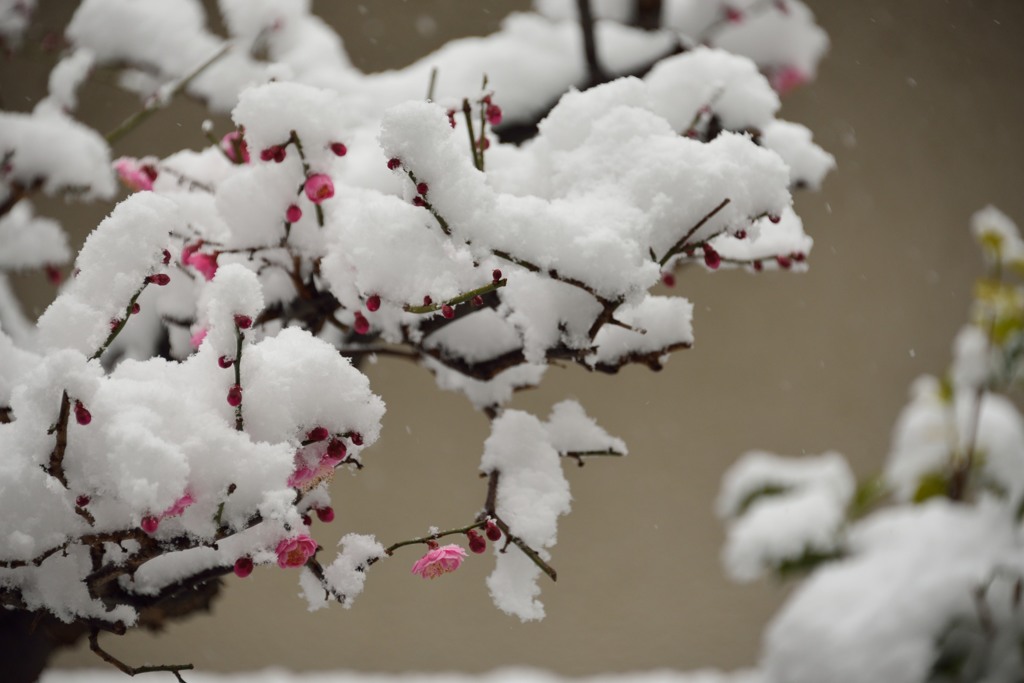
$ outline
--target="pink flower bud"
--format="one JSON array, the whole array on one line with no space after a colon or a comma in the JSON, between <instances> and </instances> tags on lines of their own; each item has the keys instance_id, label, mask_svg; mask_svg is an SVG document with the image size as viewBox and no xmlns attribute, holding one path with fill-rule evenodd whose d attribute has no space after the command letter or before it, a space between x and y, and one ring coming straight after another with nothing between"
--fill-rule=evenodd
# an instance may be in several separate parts
<instances>
[{"instance_id":1,"label":"pink flower bud","mask_svg":"<svg viewBox=\"0 0 1024 683\"><path fill-rule=\"evenodd\" d=\"M151 275L146 277L145 282L150 284L154 284L160 286L164 286L170 283L170 279L169 275L162 273Z\"/></svg>"},{"instance_id":2,"label":"pink flower bud","mask_svg":"<svg viewBox=\"0 0 1024 683\"><path fill-rule=\"evenodd\" d=\"M84 426L89 424L92 418L91 414L80 401L76 400L74 406L74 412L77 423Z\"/></svg>"},{"instance_id":3,"label":"pink flower bud","mask_svg":"<svg viewBox=\"0 0 1024 683\"><path fill-rule=\"evenodd\" d=\"M236 164L250 163L250 156L247 143L239 130L229 132L223 136L220 142L220 146L229 160Z\"/></svg>"},{"instance_id":4,"label":"pink flower bud","mask_svg":"<svg viewBox=\"0 0 1024 683\"><path fill-rule=\"evenodd\" d=\"M477 295L472 298L471 303L473 307L480 307L484 305L484 301L481 295Z\"/></svg>"},{"instance_id":5,"label":"pink flower bud","mask_svg":"<svg viewBox=\"0 0 1024 683\"><path fill-rule=\"evenodd\" d=\"M229 368L233 365L234 361L233 359L226 356L222 356L218 358L218 365L223 369Z\"/></svg>"},{"instance_id":6,"label":"pink flower bud","mask_svg":"<svg viewBox=\"0 0 1024 683\"><path fill-rule=\"evenodd\" d=\"M802 71L796 67L792 66L785 66L776 69L771 72L769 81L774 90L780 95L785 95L805 84L811 79Z\"/></svg>"},{"instance_id":7,"label":"pink flower bud","mask_svg":"<svg viewBox=\"0 0 1024 683\"><path fill-rule=\"evenodd\" d=\"M709 244L704 244L704 262L707 267L712 270L716 270L721 264L721 258L718 252L713 249Z\"/></svg>"},{"instance_id":8,"label":"pink flower bud","mask_svg":"<svg viewBox=\"0 0 1024 683\"><path fill-rule=\"evenodd\" d=\"M248 329L252 327L253 321L250 316L240 314L236 314L233 318L235 325L240 329Z\"/></svg>"},{"instance_id":9,"label":"pink flower bud","mask_svg":"<svg viewBox=\"0 0 1024 683\"><path fill-rule=\"evenodd\" d=\"M429 188L428 184L424 182L417 183L416 189L419 195L425 196L428 192Z\"/></svg>"},{"instance_id":10,"label":"pink flower bud","mask_svg":"<svg viewBox=\"0 0 1024 683\"><path fill-rule=\"evenodd\" d=\"M130 189L136 191L150 191L153 187L153 182L158 174L156 168L151 165L143 165L136 159L129 157L121 157L114 161L114 169L122 183Z\"/></svg>"},{"instance_id":11,"label":"pink flower bud","mask_svg":"<svg viewBox=\"0 0 1024 683\"><path fill-rule=\"evenodd\" d=\"M305 183L304 188L306 196L315 204L319 204L325 200L334 196L334 187L330 177L326 174L318 173L308 177Z\"/></svg>"},{"instance_id":12,"label":"pink flower bud","mask_svg":"<svg viewBox=\"0 0 1024 683\"><path fill-rule=\"evenodd\" d=\"M444 318L449 319L454 319L455 313L453 307L448 304L444 304L441 308L441 311Z\"/></svg>"},{"instance_id":13,"label":"pink flower bud","mask_svg":"<svg viewBox=\"0 0 1024 683\"><path fill-rule=\"evenodd\" d=\"M353 329L357 334L364 335L368 333L370 328L369 322L362 313L357 311L354 315Z\"/></svg>"},{"instance_id":14,"label":"pink flower bud","mask_svg":"<svg viewBox=\"0 0 1024 683\"><path fill-rule=\"evenodd\" d=\"M335 517L335 513L332 507L328 506L320 507L315 510L317 516L320 521L324 523L329 523L333 521Z\"/></svg>"},{"instance_id":15,"label":"pink flower bud","mask_svg":"<svg viewBox=\"0 0 1024 683\"><path fill-rule=\"evenodd\" d=\"M494 542L498 541L501 537L502 533L500 529L493 519L488 519L485 528L485 533L488 539Z\"/></svg>"},{"instance_id":16,"label":"pink flower bud","mask_svg":"<svg viewBox=\"0 0 1024 683\"><path fill-rule=\"evenodd\" d=\"M387 161L387 166L389 170L397 170L401 165L401 161L397 158L392 158Z\"/></svg>"},{"instance_id":17,"label":"pink flower bud","mask_svg":"<svg viewBox=\"0 0 1024 683\"><path fill-rule=\"evenodd\" d=\"M235 562L233 572L240 578L247 578L252 572L254 567L252 559L248 557L240 557Z\"/></svg>"},{"instance_id":18,"label":"pink flower bud","mask_svg":"<svg viewBox=\"0 0 1024 683\"><path fill-rule=\"evenodd\" d=\"M466 551L454 543L439 547L431 547L426 554L414 563L411 572L427 579L433 579L443 574L455 571L461 564L466 555Z\"/></svg>"},{"instance_id":19,"label":"pink flower bud","mask_svg":"<svg viewBox=\"0 0 1024 683\"><path fill-rule=\"evenodd\" d=\"M148 515L142 518L140 525L144 532L148 534L152 534L156 532L159 526L159 519L152 515Z\"/></svg>"},{"instance_id":20,"label":"pink flower bud","mask_svg":"<svg viewBox=\"0 0 1024 683\"><path fill-rule=\"evenodd\" d=\"M261 160L266 161L272 160L280 164L286 157L286 151L283 146L273 145L261 151L260 156Z\"/></svg>"},{"instance_id":21,"label":"pink flower bud","mask_svg":"<svg viewBox=\"0 0 1024 683\"><path fill-rule=\"evenodd\" d=\"M347 154L347 146L340 142L335 142L330 145L331 151L337 156L342 157Z\"/></svg>"},{"instance_id":22,"label":"pink flower bud","mask_svg":"<svg viewBox=\"0 0 1024 683\"><path fill-rule=\"evenodd\" d=\"M499 282L502 278L502 271L499 269L494 269L492 272L492 279L494 283Z\"/></svg>"},{"instance_id":23,"label":"pink flower bud","mask_svg":"<svg viewBox=\"0 0 1024 683\"><path fill-rule=\"evenodd\" d=\"M302 211L300 207L294 204L292 204L287 208L286 213L286 221L290 223L294 223L300 220L302 216Z\"/></svg>"},{"instance_id":24,"label":"pink flower bud","mask_svg":"<svg viewBox=\"0 0 1024 683\"><path fill-rule=\"evenodd\" d=\"M366 302L366 307L369 312L374 312L380 309L381 301L379 295L374 294L369 297Z\"/></svg>"},{"instance_id":25,"label":"pink flower bud","mask_svg":"<svg viewBox=\"0 0 1024 683\"><path fill-rule=\"evenodd\" d=\"M501 124L502 120L502 110L498 105L488 104L486 108L486 116L488 123L492 126L497 126Z\"/></svg>"},{"instance_id":26,"label":"pink flower bud","mask_svg":"<svg viewBox=\"0 0 1024 683\"><path fill-rule=\"evenodd\" d=\"M282 540L276 548L277 562L280 568L299 567L305 565L309 558L313 556L317 549L317 544L312 538L305 534L301 534L296 536Z\"/></svg>"},{"instance_id":27,"label":"pink flower bud","mask_svg":"<svg viewBox=\"0 0 1024 683\"><path fill-rule=\"evenodd\" d=\"M227 395L227 401L230 406L237 407L242 403L242 387L236 384L231 387Z\"/></svg>"},{"instance_id":28,"label":"pink flower bud","mask_svg":"<svg viewBox=\"0 0 1024 683\"><path fill-rule=\"evenodd\" d=\"M191 345L194 349L198 349L207 335L207 328L200 328L191 335L190 341Z\"/></svg>"},{"instance_id":29,"label":"pink flower bud","mask_svg":"<svg viewBox=\"0 0 1024 683\"><path fill-rule=\"evenodd\" d=\"M218 268L218 259L219 253L208 254L204 253L196 253L191 256L188 264L200 272L207 281L213 280Z\"/></svg>"},{"instance_id":30,"label":"pink flower bud","mask_svg":"<svg viewBox=\"0 0 1024 683\"><path fill-rule=\"evenodd\" d=\"M310 442L318 442L326 440L330 435L328 430L324 427L318 426L308 432L305 439Z\"/></svg>"},{"instance_id":31,"label":"pink flower bud","mask_svg":"<svg viewBox=\"0 0 1024 683\"><path fill-rule=\"evenodd\" d=\"M473 553L478 554L485 552L486 548L486 541L479 534L476 530L472 529L467 532L469 548Z\"/></svg>"}]
</instances>

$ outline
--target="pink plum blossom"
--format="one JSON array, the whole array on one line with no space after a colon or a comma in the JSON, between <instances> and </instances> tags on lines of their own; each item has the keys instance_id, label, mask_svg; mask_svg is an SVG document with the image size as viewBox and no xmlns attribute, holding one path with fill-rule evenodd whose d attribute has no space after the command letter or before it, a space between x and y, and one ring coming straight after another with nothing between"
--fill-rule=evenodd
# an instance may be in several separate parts
<instances>
[{"instance_id":1,"label":"pink plum blossom","mask_svg":"<svg viewBox=\"0 0 1024 683\"><path fill-rule=\"evenodd\" d=\"M137 159L130 157L121 157L114 161L114 168L121 182L133 191L152 191L154 181L158 174L156 168L150 164L143 164Z\"/></svg>"},{"instance_id":2,"label":"pink plum blossom","mask_svg":"<svg viewBox=\"0 0 1024 683\"><path fill-rule=\"evenodd\" d=\"M191 346L195 349L199 349L200 346L205 338L207 334L207 328L200 328L192 334L190 340Z\"/></svg>"},{"instance_id":3,"label":"pink plum blossom","mask_svg":"<svg viewBox=\"0 0 1024 683\"><path fill-rule=\"evenodd\" d=\"M159 516L162 519L180 516L188 507L195 503L195 499L190 492L187 491L179 498Z\"/></svg>"},{"instance_id":4,"label":"pink plum blossom","mask_svg":"<svg viewBox=\"0 0 1024 683\"><path fill-rule=\"evenodd\" d=\"M796 67L792 66L785 66L772 71L770 78L770 83L779 95L784 95L807 83L809 79L805 73Z\"/></svg>"},{"instance_id":5,"label":"pink plum blossom","mask_svg":"<svg viewBox=\"0 0 1024 683\"><path fill-rule=\"evenodd\" d=\"M276 548L277 562L280 568L298 567L303 566L306 562L317 551L317 544L311 537L305 534L301 534L290 538L283 539Z\"/></svg>"},{"instance_id":6,"label":"pink plum blossom","mask_svg":"<svg viewBox=\"0 0 1024 683\"><path fill-rule=\"evenodd\" d=\"M458 545L453 544L443 546L431 549L413 565L411 572L425 578L433 579L443 574L455 571L461 564L466 555L466 551Z\"/></svg>"},{"instance_id":7,"label":"pink plum blossom","mask_svg":"<svg viewBox=\"0 0 1024 683\"><path fill-rule=\"evenodd\" d=\"M327 174L318 173L308 177L304 186L305 194L313 203L318 204L327 199L334 196L334 187L331 179Z\"/></svg>"}]
</instances>

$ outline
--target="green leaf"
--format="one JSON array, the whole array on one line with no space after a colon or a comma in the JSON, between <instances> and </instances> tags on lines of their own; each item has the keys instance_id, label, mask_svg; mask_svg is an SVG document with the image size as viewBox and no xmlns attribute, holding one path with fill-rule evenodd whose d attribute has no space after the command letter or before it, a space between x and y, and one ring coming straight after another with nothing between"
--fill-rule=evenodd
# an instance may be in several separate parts
<instances>
[{"instance_id":1,"label":"green leaf","mask_svg":"<svg viewBox=\"0 0 1024 683\"><path fill-rule=\"evenodd\" d=\"M949 485L947 474L943 472L933 472L925 475L920 481L917 489L914 494L913 499L913 503L921 503L932 498L940 496L947 496Z\"/></svg>"}]
</instances>

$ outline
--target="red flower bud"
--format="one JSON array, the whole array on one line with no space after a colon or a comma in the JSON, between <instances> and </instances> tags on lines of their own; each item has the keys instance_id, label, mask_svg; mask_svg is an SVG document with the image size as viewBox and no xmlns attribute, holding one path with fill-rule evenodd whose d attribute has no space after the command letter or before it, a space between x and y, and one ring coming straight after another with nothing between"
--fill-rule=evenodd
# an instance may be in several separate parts
<instances>
[{"instance_id":1,"label":"red flower bud","mask_svg":"<svg viewBox=\"0 0 1024 683\"><path fill-rule=\"evenodd\" d=\"M300 220L302 216L302 211L300 207L292 203L286 210L286 221L290 223L294 223Z\"/></svg>"},{"instance_id":2,"label":"red flower bud","mask_svg":"<svg viewBox=\"0 0 1024 683\"><path fill-rule=\"evenodd\" d=\"M324 427L318 426L308 432L306 436L307 441L314 442L319 442L327 439L330 435L328 430Z\"/></svg>"},{"instance_id":3,"label":"red flower bud","mask_svg":"<svg viewBox=\"0 0 1024 683\"><path fill-rule=\"evenodd\" d=\"M159 520L156 516L148 515L143 517L140 524L141 528L148 534L152 534L157 531L159 524Z\"/></svg>"},{"instance_id":4,"label":"red flower bud","mask_svg":"<svg viewBox=\"0 0 1024 683\"><path fill-rule=\"evenodd\" d=\"M781 220L781 216L773 214L769 214L768 219L774 224L778 224Z\"/></svg>"},{"instance_id":5,"label":"red flower bud","mask_svg":"<svg viewBox=\"0 0 1024 683\"><path fill-rule=\"evenodd\" d=\"M741 240L745 239L747 236L747 232L743 229L739 229L734 233L734 237Z\"/></svg>"},{"instance_id":6,"label":"red flower bud","mask_svg":"<svg viewBox=\"0 0 1024 683\"><path fill-rule=\"evenodd\" d=\"M674 287L676 283L676 279L673 273L669 272L665 272L661 274L661 279L664 285L668 287Z\"/></svg>"},{"instance_id":7,"label":"red flower bud","mask_svg":"<svg viewBox=\"0 0 1024 683\"><path fill-rule=\"evenodd\" d=\"M423 305L425 306L429 306L433 303L432 299L429 295L425 295L423 299Z\"/></svg>"},{"instance_id":8,"label":"red flower bud","mask_svg":"<svg viewBox=\"0 0 1024 683\"><path fill-rule=\"evenodd\" d=\"M366 302L366 307L369 312L374 312L380 309L381 301L379 295L374 294L369 297Z\"/></svg>"},{"instance_id":9,"label":"red flower bud","mask_svg":"<svg viewBox=\"0 0 1024 683\"><path fill-rule=\"evenodd\" d=\"M763 269L763 265L761 261L759 260L755 260L752 265L754 270L757 272L761 272Z\"/></svg>"},{"instance_id":10,"label":"red flower bud","mask_svg":"<svg viewBox=\"0 0 1024 683\"><path fill-rule=\"evenodd\" d=\"M302 521L305 526L311 526L312 522L312 518L307 514L303 514L301 517Z\"/></svg>"},{"instance_id":11,"label":"red flower bud","mask_svg":"<svg viewBox=\"0 0 1024 683\"><path fill-rule=\"evenodd\" d=\"M363 446L363 438L360 432L352 432L349 437L353 444L357 446Z\"/></svg>"},{"instance_id":12,"label":"red flower bud","mask_svg":"<svg viewBox=\"0 0 1024 683\"><path fill-rule=\"evenodd\" d=\"M353 329L357 334L364 335L368 333L370 328L369 322L361 312L357 311L354 315Z\"/></svg>"},{"instance_id":13,"label":"red flower bud","mask_svg":"<svg viewBox=\"0 0 1024 683\"><path fill-rule=\"evenodd\" d=\"M488 104L486 111L487 122L492 126L498 126L502 121L502 110L498 105Z\"/></svg>"},{"instance_id":14,"label":"red flower bud","mask_svg":"<svg viewBox=\"0 0 1024 683\"><path fill-rule=\"evenodd\" d=\"M704 246L704 260L707 267L712 270L716 270L721 264L721 258L718 252L713 249L710 245L706 244Z\"/></svg>"},{"instance_id":15,"label":"red flower bud","mask_svg":"<svg viewBox=\"0 0 1024 683\"><path fill-rule=\"evenodd\" d=\"M335 513L332 507L328 506L320 507L315 510L317 516L320 521L324 523L329 523L333 521L335 517Z\"/></svg>"},{"instance_id":16,"label":"red flower bud","mask_svg":"<svg viewBox=\"0 0 1024 683\"><path fill-rule=\"evenodd\" d=\"M165 265L169 264L171 257L171 253L165 248L162 252L162 263Z\"/></svg>"},{"instance_id":17,"label":"red flower bud","mask_svg":"<svg viewBox=\"0 0 1024 683\"><path fill-rule=\"evenodd\" d=\"M170 282L170 278L168 274L159 273L145 277L145 282L150 284L154 284L160 286L165 286Z\"/></svg>"},{"instance_id":18,"label":"red flower bud","mask_svg":"<svg viewBox=\"0 0 1024 683\"><path fill-rule=\"evenodd\" d=\"M227 401L230 406L237 407L242 403L242 387L236 384L231 387L227 395Z\"/></svg>"},{"instance_id":19,"label":"red flower bud","mask_svg":"<svg viewBox=\"0 0 1024 683\"><path fill-rule=\"evenodd\" d=\"M132 304L131 311L132 314L137 314L140 312L141 308L140 304L136 302Z\"/></svg>"},{"instance_id":20,"label":"red flower bud","mask_svg":"<svg viewBox=\"0 0 1024 683\"><path fill-rule=\"evenodd\" d=\"M84 507L88 506L91 501L90 497L86 495L79 495L76 499L75 505L80 508L84 508Z\"/></svg>"},{"instance_id":21,"label":"red flower bud","mask_svg":"<svg viewBox=\"0 0 1024 683\"><path fill-rule=\"evenodd\" d=\"M422 196L417 195L413 198L412 203L415 206L420 207L424 207L426 204Z\"/></svg>"},{"instance_id":22,"label":"red flower bud","mask_svg":"<svg viewBox=\"0 0 1024 683\"><path fill-rule=\"evenodd\" d=\"M335 142L330 145L331 150L336 156L342 157L347 154L347 146L340 142Z\"/></svg>"},{"instance_id":23,"label":"red flower bud","mask_svg":"<svg viewBox=\"0 0 1024 683\"><path fill-rule=\"evenodd\" d=\"M779 266L784 269L790 269L792 265L792 260L788 257L784 256L776 256L776 260Z\"/></svg>"},{"instance_id":24,"label":"red flower bud","mask_svg":"<svg viewBox=\"0 0 1024 683\"><path fill-rule=\"evenodd\" d=\"M240 557L235 562L233 572L240 578L247 578L252 572L254 567L252 559L248 557Z\"/></svg>"},{"instance_id":25,"label":"red flower bud","mask_svg":"<svg viewBox=\"0 0 1024 683\"><path fill-rule=\"evenodd\" d=\"M486 523L485 531L487 538L493 541L497 541L502 537L502 532L496 523L492 519L488 519Z\"/></svg>"},{"instance_id":26,"label":"red flower bud","mask_svg":"<svg viewBox=\"0 0 1024 683\"><path fill-rule=\"evenodd\" d=\"M344 443L344 442L339 439L332 439L329 443L327 449L327 455L336 459L342 459L346 456L347 448Z\"/></svg>"},{"instance_id":27,"label":"red flower bud","mask_svg":"<svg viewBox=\"0 0 1024 683\"><path fill-rule=\"evenodd\" d=\"M84 426L89 424L92 418L91 414L80 401L76 400L74 406L74 411L76 420L79 424Z\"/></svg>"},{"instance_id":28,"label":"red flower bud","mask_svg":"<svg viewBox=\"0 0 1024 683\"><path fill-rule=\"evenodd\" d=\"M492 272L492 279L495 283L499 282L502 278L502 271L499 269L494 269Z\"/></svg>"},{"instance_id":29,"label":"red flower bud","mask_svg":"<svg viewBox=\"0 0 1024 683\"><path fill-rule=\"evenodd\" d=\"M417 183L416 189L419 195L426 195L429 189L428 183L423 182Z\"/></svg>"},{"instance_id":30,"label":"red flower bud","mask_svg":"<svg viewBox=\"0 0 1024 683\"><path fill-rule=\"evenodd\" d=\"M471 303L473 307L480 307L484 305L484 301L481 295L477 295L472 298Z\"/></svg>"},{"instance_id":31,"label":"red flower bud","mask_svg":"<svg viewBox=\"0 0 1024 683\"><path fill-rule=\"evenodd\" d=\"M468 541L470 550L474 553L479 554L483 553L486 549L486 541L478 534L476 530L472 529L467 532Z\"/></svg>"},{"instance_id":32,"label":"red flower bud","mask_svg":"<svg viewBox=\"0 0 1024 683\"><path fill-rule=\"evenodd\" d=\"M44 271L49 282L54 285L59 285L63 278L61 271L55 266L50 264L44 265Z\"/></svg>"},{"instance_id":33,"label":"red flower bud","mask_svg":"<svg viewBox=\"0 0 1024 683\"><path fill-rule=\"evenodd\" d=\"M392 158L387 161L387 166L389 170L394 170L398 169L401 165L401 161L397 158Z\"/></svg>"},{"instance_id":34,"label":"red flower bud","mask_svg":"<svg viewBox=\"0 0 1024 683\"><path fill-rule=\"evenodd\" d=\"M223 369L229 368L233 365L234 361L233 359L227 356L222 356L218 358L218 365Z\"/></svg>"},{"instance_id":35,"label":"red flower bud","mask_svg":"<svg viewBox=\"0 0 1024 683\"><path fill-rule=\"evenodd\" d=\"M252 327L253 321L250 316L240 314L236 314L233 319L236 326L240 329L248 329Z\"/></svg>"},{"instance_id":36,"label":"red flower bud","mask_svg":"<svg viewBox=\"0 0 1024 683\"><path fill-rule=\"evenodd\" d=\"M444 318L449 319L454 318L455 314L453 307L448 304L444 304L441 308L442 314Z\"/></svg>"}]
</instances>

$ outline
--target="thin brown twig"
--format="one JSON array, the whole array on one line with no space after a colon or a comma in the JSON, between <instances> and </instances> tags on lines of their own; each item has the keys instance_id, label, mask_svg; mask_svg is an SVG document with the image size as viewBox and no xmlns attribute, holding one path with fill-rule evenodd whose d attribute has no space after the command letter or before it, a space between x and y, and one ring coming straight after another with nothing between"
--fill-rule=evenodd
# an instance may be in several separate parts
<instances>
[{"instance_id":1,"label":"thin brown twig","mask_svg":"<svg viewBox=\"0 0 1024 683\"><path fill-rule=\"evenodd\" d=\"M124 673L133 677L139 674L154 672L172 672L180 683L186 683L179 672L195 669L192 664L174 665L156 665L136 667L126 664L99 646L98 640L99 630L94 628L90 631L89 640L91 650L106 662L114 666Z\"/></svg>"}]
</instances>

